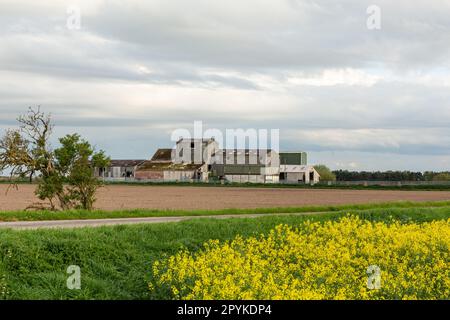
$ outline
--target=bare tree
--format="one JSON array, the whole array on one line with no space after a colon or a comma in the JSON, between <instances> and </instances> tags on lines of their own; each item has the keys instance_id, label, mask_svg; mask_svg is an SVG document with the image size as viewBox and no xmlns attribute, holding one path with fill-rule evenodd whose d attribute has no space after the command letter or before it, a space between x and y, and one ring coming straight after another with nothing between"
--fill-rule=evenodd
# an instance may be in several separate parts
<instances>
[{"instance_id":1,"label":"bare tree","mask_svg":"<svg viewBox=\"0 0 450 320\"><path fill-rule=\"evenodd\" d=\"M106 166L109 160L102 151L95 153L91 145L76 134L59 139L63 147L53 151L49 141L53 127L50 114L41 113L40 107L34 109L30 107L26 114L18 118L19 128L14 130L7 130L5 134L0 140L0 172L9 169L11 185L16 186L14 178L19 177L32 179L35 174L39 174L39 182L36 190L36 194L40 200L47 200L50 205L50 209L55 210L58 204L60 208L64 210L74 208L92 209L96 191L101 184L93 175L93 165Z\"/></svg>"}]
</instances>

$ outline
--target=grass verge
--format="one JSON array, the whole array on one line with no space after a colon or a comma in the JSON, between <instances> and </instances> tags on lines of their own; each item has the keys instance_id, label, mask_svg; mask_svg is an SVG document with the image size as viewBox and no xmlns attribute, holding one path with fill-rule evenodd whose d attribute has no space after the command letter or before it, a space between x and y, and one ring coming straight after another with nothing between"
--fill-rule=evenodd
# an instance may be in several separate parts
<instances>
[{"instance_id":1,"label":"grass verge","mask_svg":"<svg viewBox=\"0 0 450 320\"><path fill-rule=\"evenodd\" d=\"M348 212L352 212L364 219L379 221L399 220L403 222L421 222L450 218L450 205L437 207L379 208L364 210L352 210L304 216L273 216L248 219L228 219L224 220L204 219L164 224L149 224L107 227L57 230L38 230L26 231L0 230L0 274L4 275L8 294L0 298L13 299L164 299L169 297L157 293L151 294L147 288L147 284L152 278L151 266L153 262L173 254L184 247L191 251L199 250L204 242L210 239L229 240L237 235L252 236L267 232L280 223L296 226L307 220L323 221L330 220L337 220ZM81 290L70 290L66 288L67 270L68 265L78 265L81 269Z\"/></svg>"},{"instance_id":2,"label":"grass verge","mask_svg":"<svg viewBox=\"0 0 450 320\"><path fill-rule=\"evenodd\" d=\"M450 206L450 201L416 202L400 201L396 202L342 205L316 206L288 207L240 209L202 210L159 210L145 209L129 210L107 211L89 211L81 210L59 211L0 211L0 221L32 221L55 220L101 219L118 218L158 217L175 216L197 216L220 215L262 214L279 213L310 213L331 212L347 210L363 210L381 208L401 208L434 207L441 207Z\"/></svg>"},{"instance_id":3,"label":"grass verge","mask_svg":"<svg viewBox=\"0 0 450 320\"><path fill-rule=\"evenodd\" d=\"M409 184L406 182L400 185L388 185L376 184L364 186L363 184L351 184L329 185L325 182L312 185L308 184L266 183L245 183L229 182L225 183L215 182L185 182L181 181L177 182L136 182L132 181L128 182L123 181L105 182L106 185L118 185L141 186L175 186L198 187L214 187L225 188L229 187L248 188L276 188L299 189L331 189L366 190L390 190L413 191L450 191L450 184L444 182L419 185ZM31 183L27 180L14 181L17 184L35 184L36 182ZM0 184L9 184L9 180L0 180ZM372 181L372 183L377 183L377 181Z\"/></svg>"},{"instance_id":4,"label":"grass verge","mask_svg":"<svg viewBox=\"0 0 450 320\"><path fill-rule=\"evenodd\" d=\"M251 188L271 188L304 189L337 189L360 190L392 190L415 191L446 191L450 190L450 184L411 185L406 182L402 185L390 185L392 186L377 184L364 186L363 184L353 185L329 185L326 183L320 183L312 185L308 184L296 184L276 183L272 184L268 183L242 183L230 182L226 183L212 182L207 183L201 182L107 182L106 185L127 185L150 186L183 186L206 187L228 187Z\"/></svg>"}]
</instances>

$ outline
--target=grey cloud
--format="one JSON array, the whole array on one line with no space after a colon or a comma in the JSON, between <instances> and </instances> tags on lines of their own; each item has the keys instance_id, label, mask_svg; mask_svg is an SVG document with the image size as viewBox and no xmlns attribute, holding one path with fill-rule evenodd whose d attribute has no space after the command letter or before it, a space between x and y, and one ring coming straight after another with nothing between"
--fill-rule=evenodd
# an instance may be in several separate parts
<instances>
[{"instance_id":1,"label":"grey cloud","mask_svg":"<svg viewBox=\"0 0 450 320\"><path fill-rule=\"evenodd\" d=\"M95 1L82 3L82 31L65 30L66 8L78 1L7 1L0 5L0 123L3 128L14 125L14 119L29 106L39 104L54 114L59 134L78 130L115 156L147 157L147 151L159 145L167 145L171 128L188 127L196 120L203 120L205 126L216 128L281 128L283 148L308 150L313 156L333 152L345 154L344 161L349 162L349 152L374 167L383 163L368 162L367 154L423 155L415 160L432 159L437 167L444 166L449 156L450 124L450 19L450 4L446 1L419 2L378 0L382 13L382 30L369 32L366 27L366 9L373 1L357 0L327 1L323 0L249 1L222 2L201 0L191 1ZM379 143L371 136L359 135L360 143L349 144L354 140L349 134L355 130L378 130L389 130L395 145ZM362 77L374 77L373 83L344 73L341 79L321 82L320 77L325 71L346 69L359 71ZM341 144L326 136L289 136L294 130L307 130L312 133L323 130L340 131L346 140ZM405 139L405 131L409 132L413 139ZM303 79L318 77L316 83ZM301 77L299 84L290 80ZM384 160L398 166L399 162Z\"/></svg>"},{"instance_id":2,"label":"grey cloud","mask_svg":"<svg viewBox=\"0 0 450 320\"><path fill-rule=\"evenodd\" d=\"M222 6L212 2L197 1L172 4L152 2L131 7L123 3L105 3L96 15L86 17L86 23L96 32L105 37L140 45L140 50L153 60L192 61L198 65L236 67L247 69L336 67L363 67L377 61L392 67L400 65L415 68L419 64L430 65L448 61L450 23L448 19L450 7L440 0L440 5L412 4L408 1L377 1L382 11L382 30L378 32L368 31L366 27L366 8L373 3L369 1L296 1L268 2L252 1L233 6L234 10L227 10Z\"/></svg>"}]
</instances>

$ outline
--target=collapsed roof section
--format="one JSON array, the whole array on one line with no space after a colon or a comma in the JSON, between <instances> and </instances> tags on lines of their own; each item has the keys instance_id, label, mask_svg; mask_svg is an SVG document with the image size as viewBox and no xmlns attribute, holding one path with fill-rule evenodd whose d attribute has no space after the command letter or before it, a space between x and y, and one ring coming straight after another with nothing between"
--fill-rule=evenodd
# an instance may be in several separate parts
<instances>
[{"instance_id":1,"label":"collapsed roof section","mask_svg":"<svg viewBox=\"0 0 450 320\"><path fill-rule=\"evenodd\" d=\"M175 151L174 149L166 148L161 148L157 150L153 156L150 161L159 162L171 162L173 158L174 152Z\"/></svg>"},{"instance_id":2,"label":"collapsed roof section","mask_svg":"<svg viewBox=\"0 0 450 320\"><path fill-rule=\"evenodd\" d=\"M167 162L157 162L150 160L151 161L146 161L140 165L138 166L138 170L143 171L191 171L200 169L202 166L202 164L179 163Z\"/></svg>"}]
</instances>

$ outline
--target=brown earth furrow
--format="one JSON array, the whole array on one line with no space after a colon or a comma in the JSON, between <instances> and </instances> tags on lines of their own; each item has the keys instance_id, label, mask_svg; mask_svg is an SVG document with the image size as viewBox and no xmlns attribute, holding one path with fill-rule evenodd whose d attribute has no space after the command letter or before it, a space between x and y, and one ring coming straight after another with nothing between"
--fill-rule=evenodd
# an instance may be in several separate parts
<instances>
[{"instance_id":1,"label":"brown earth furrow","mask_svg":"<svg viewBox=\"0 0 450 320\"><path fill-rule=\"evenodd\" d=\"M413 191L367 190L317 189L250 188L224 187L193 187L171 186L141 186L109 185L100 190L97 197L96 208L106 210L133 209L184 209L188 210L203 209L248 208L295 207L310 205L330 205L387 202L396 201L437 201L450 200L450 191ZM11 189L6 196L5 192L8 185L0 185L0 210L4 211L24 209L38 200L34 196L35 185L20 185L18 190Z\"/></svg>"}]
</instances>

